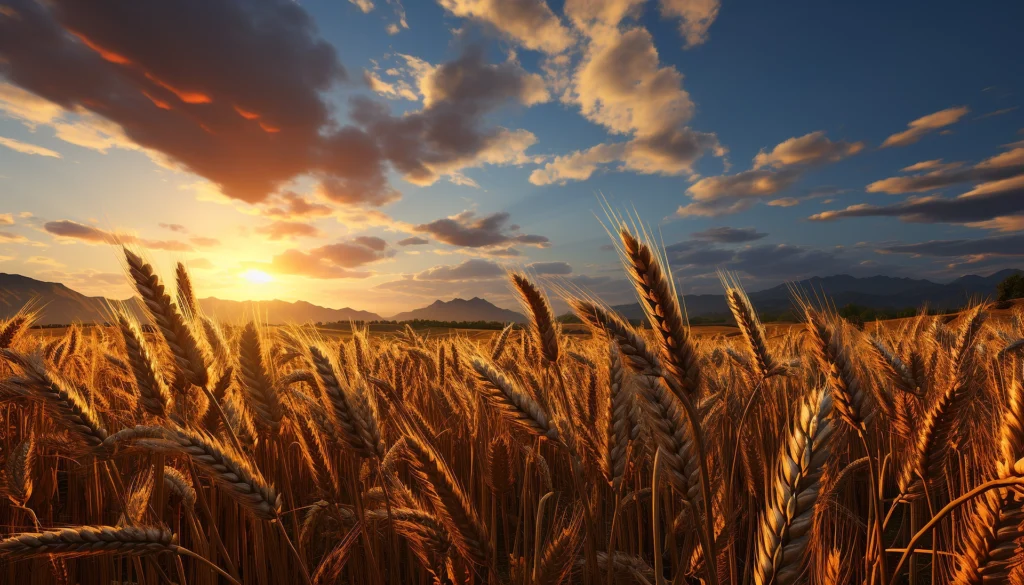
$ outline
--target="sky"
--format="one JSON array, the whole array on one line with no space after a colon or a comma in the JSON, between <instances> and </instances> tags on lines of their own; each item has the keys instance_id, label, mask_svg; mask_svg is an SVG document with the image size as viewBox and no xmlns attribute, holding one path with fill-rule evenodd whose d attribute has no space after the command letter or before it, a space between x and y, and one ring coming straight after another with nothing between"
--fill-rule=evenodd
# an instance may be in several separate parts
<instances>
[{"instance_id":1,"label":"sky","mask_svg":"<svg viewBox=\"0 0 1024 585\"><path fill-rule=\"evenodd\" d=\"M749 291L811 276L880 274L942 281L1021 265L1024 245L1024 70L1019 30L1024 4L1017 2L770 2L742 0L110 0L104 2L0 0L0 271L63 283L87 295L130 296L116 244L135 246L168 276L178 260L188 265L202 298L303 300L329 307L353 307L388 315L443 299L478 296L514 308L505 270L520 269L561 288L580 288L613 304L633 299L604 225L606 208L638 218L663 246L681 293L719 292L718 270L735 271Z\"/></svg>"}]
</instances>

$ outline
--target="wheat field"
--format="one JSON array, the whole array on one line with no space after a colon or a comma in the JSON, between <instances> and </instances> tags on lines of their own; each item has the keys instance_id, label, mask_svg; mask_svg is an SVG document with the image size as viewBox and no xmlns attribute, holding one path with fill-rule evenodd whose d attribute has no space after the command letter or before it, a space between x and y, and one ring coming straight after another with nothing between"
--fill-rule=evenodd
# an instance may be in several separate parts
<instances>
[{"instance_id":1,"label":"wheat field","mask_svg":"<svg viewBox=\"0 0 1024 585\"><path fill-rule=\"evenodd\" d=\"M890 327L858 330L837 317L828 304L794 293L805 324L769 338L737 280L723 274L727 299L742 336L695 336L689 329L663 255L642 233L623 224L615 226L619 256L648 316L648 327L636 328L581 291L552 286L593 333L590 337L563 335L544 291L527 275L512 272L509 279L533 321L528 329L506 329L491 338L424 336L410 329L390 337L323 338L314 327L219 323L199 313L190 279L183 266L166 286L141 256L124 249L126 270L156 332L149 334L130 312L112 306L110 327L71 327L61 336L46 338L29 332L33 316L28 309L0 326L0 533L0 582L15 584L297 584L516 584L894 585L1024 583L1019 542L1024 514L1024 401L1020 349L1024 348L1024 313L995 322L980 303L950 317L921 316Z\"/></svg>"}]
</instances>

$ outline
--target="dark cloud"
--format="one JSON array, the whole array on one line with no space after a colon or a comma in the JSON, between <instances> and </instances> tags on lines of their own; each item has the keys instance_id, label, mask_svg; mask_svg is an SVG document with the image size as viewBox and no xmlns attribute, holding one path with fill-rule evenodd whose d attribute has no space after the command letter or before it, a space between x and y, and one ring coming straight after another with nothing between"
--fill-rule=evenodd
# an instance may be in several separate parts
<instances>
[{"instance_id":1,"label":"dark cloud","mask_svg":"<svg viewBox=\"0 0 1024 585\"><path fill-rule=\"evenodd\" d=\"M408 181L421 185L431 184L440 176L465 167L483 163L496 164L522 163L527 161L524 150L536 140L531 133L487 125L485 117L507 103L530 105L549 99L543 80L511 62L494 65L485 62L482 51L473 47L455 61L438 66L424 75L419 84L424 94L424 109L393 116L388 105L361 96L351 100L351 118L378 142L381 152Z\"/></svg>"},{"instance_id":2,"label":"dark cloud","mask_svg":"<svg viewBox=\"0 0 1024 585\"><path fill-rule=\"evenodd\" d=\"M1024 234L1014 234L1012 235L992 236L973 239L937 240L908 244L897 244L881 246L877 250L888 253L943 257L980 256L1024 256Z\"/></svg>"},{"instance_id":3,"label":"dark cloud","mask_svg":"<svg viewBox=\"0 0 1024 585\"><path fill-rule=\"evenodd\" d=\"M294 239L300 237L318 237L323 235L321 231L315 226L307 223L291 221L278 220L265 225L255 227L254 232L258 234L265 235L270 240L275 241L283 239Z\"/></svg>"},{"instance_id":4,"label":"dark cloud","mask_svg":"<svg viewBox=\"0 0 1024 585\"><path fill-rule=\"evenodd\" d=\"M853 261L841 257L838 250L825 250L785 244L762 244L739 247L721 247L708 240L690 239L666 247L666 254L671 265L686 279L712 274L719 269L735 270L760 279L784 279L798 278L830 271L835 264L843 263L848 267Z\"/></svg>"},{"instance_id":5,"label":"dark cloud","mask_svg":"<svg viewBox=\"0 0 1024 585\"><path fill-rule=\"evenodd\" d=\"M398 241L396 245L403 246L412 246L425 245L430 243L430 240L420 237L413 236Z\"/></svg>"},{"instance_id":6,"label":"dark cloud","mask_svg":"<svg viewBox=\"0 0 1024 585\"><path fill-rule=\"evenodd\" d=\"M394 197L384 178L384 166L372 142L359 128L337 128L321 95L346 74L332 47L319 37L311 18L299 4L286 0L189 0L149 3L144 11L133 0L114 0L97 4L63 0L41 3L30 0L10 0L5 3L17 16L0 19L0 74L13 83L70 110L82 108L117 123L130 140L217 184L227 196L250 202L262 201L283 183L299 175L310 174L332 185L340 200L379 204Z\"/></svg>"},{"instance_id":7,"label":"dark cloud","mask_svg":"<svg viewBox=\"0 0 1024 585\"><path fill-rule=\"evenodd\" d=\"M925 223L953 223L960 224L990 221L1024 213L1024 175L984 184L955 198L937 197L938 196L914 198L892 205L880 206L863 204L853 205L841 210L828 211L813 215L809 219L813 221L827 221L852 217L897 217L906 222Z\"/></svg>"},{"instance_id":8,"label":"dark cloud","mask_svg":"<svg viewBox=\"0 0 1024 585\"><path fill-rule=\"evenodd\" d=\"M740 249L728 267L733 270L737 270L758 278L771 278L792 279L833 272L840 261L838 253L834 251L808 248L801 246L782 244L774 245L767 244Z\"/></svg>"},{"instance_id":9,"label":"dark cloud","mask_svg":"<svg viewBox=\"0 0 1024 585\"><path fill-rule=\"evenodd\" d=\"M416 274L415 279L422 281L460 281L490 279L504 276L506 270L500 265L491 261L480 259L469 259L457 265L439 265Z\"/></svg>"},{"instance_id":10,"label":"dark cloud","mask_svg":"<svg viewBox=\"0 0 1024 585\"><path fill-rule=\"evenodd\" d=\"M528 269L532 272L538 275L568 275L572 273L572 268L567 262L559 262L538 262L528 265Z\"/></svg>"},{"instance_id":11,"label":"dark cloud","mask_svg":"<svg viewBox=\"0 0 1024 585\"><path fill-rule=\"evenodd\" d=\"M133 235L116 233L111 232L69 220L59 220L44 223L43 229L50 234L60 238L74 239L94 244L136 244L151 249L181 252L193 251L193 247L187 243L175 240L152 240L140 238Z\"/></svg>"},{"instance_id":12,"label":"dark cloud","mask_svg":"<svg viewBox=\"0 0 1024 585\"><path fill-rule=\"evenodd\" d=\"M755 228L735 228L724 226L709 229L691 234L691 238L699 240L720 243L740 243L758 240L767 236L767 233L757 232Z\"/></svg>"},{"instance_id":13,"label":"dark cloud","mask_svg":"<svg viewBox=\"0 0 1024 585\"><path fill-rule=\"evenodd\" d=\"M451 245L474 248L490 248L518 244L546 247L549 245L549 238L539 235L521 234L506 225L511 215L504 211L481 217L470 211L466 211L452 217L441 219L425 224L417 225L414 229L419 232L430 234L434 239Z\"/></svg>"},{"instance_id":14,"label":"dark cloud","mask_svg":"<svg viewBox=\"0 0 1024 585\"><path fill-rule=\"evenodd\" d=\"M68 220L60 220L48 222L44 224L44 230L53 235L60 237L83 240L96 243L113 242L113 235L103 230Z\"/></svg>"},{"instance_id":15,"label":"dark cloud","mask_svg":"<svg viewBox=\"0 0 1024 585\"><path fill-rule=\"evenodd\" d=\"M158 223L159 227L175 232L180 233L187 233L188 230L182 224L178 224Z\"/></svg>"}]
</instances>

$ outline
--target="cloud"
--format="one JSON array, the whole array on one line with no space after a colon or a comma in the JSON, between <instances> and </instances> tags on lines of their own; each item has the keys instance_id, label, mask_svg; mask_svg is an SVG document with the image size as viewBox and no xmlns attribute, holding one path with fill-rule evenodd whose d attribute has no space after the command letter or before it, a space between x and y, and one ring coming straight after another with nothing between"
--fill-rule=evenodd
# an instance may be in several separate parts
<instances>
[{"instance_id":1,"label":"cloud","mask_svg":"<svg viewBox=\"0 0 1024 585\"><path fill-rule=\"evenodd\" d=\"M740 271L758 278L775 278L792 279L833 272L839 261L839 253L834 251L815 249L796 245L780 244L775 245L765 244L739 250L730 265L731 269Z\"/></svg>"},{"instance_id":2,"label":"cloud","mask_svg":"<svg viewBox=\"0 0 1024 585\"><path fill-rule=\"evenodd\" d=\"M755 228L736 228L723 226L712 228L691 234L691 238L703 241L719 243L740 243L758 240L767 236L767 233L758 232Z\"/></svg>"},{"instance_id":3,"label":"cloud","mask_svg":"<svg viewBox=\"0 0 1024 585\"><path fill-rule=\"evenodd\" d=\"M1024 256L1024 234L991 236L973 239L936 240L907 244L896 244L880 246L878 250L887 253L942 257L989 256Z\"/></svg>"},{"instance_id":4,"label":"cloud","mask_svg":"<svg viewBox=\"0 0 1024 585\"><path fill-rule=\"evenodd\" d=\"M761 151L754 159L754 169L770 166L778 168L786 166L819 164L838 161L861 152L865 146L863 142L832 141L827 138L824 131L818 131L799 137L791 138L777 145L769 152Z\"/></svg>"},{"instance_id":5,"label":"cloud","mask_svg":"<svg viewBox=\"0 0 1024 585\"><path fill-rule=\"evenodd\" d=\"M95 243L113 243L116 238L111 234L103 230L68 220L46 222L43 227L46 232L58 237L82 240Z\"/></svg>"},{"instance_id":6,"label":"cloud","mask_svg":"<svg viewBox=\"0 0 1024 585\"><path fill-rule=\"evenodd\" d=\"M301 237L319 237L324 234L315 226L307 223L280 220L264 225L255 227L253 231L258 234L267 236L269 240L275 241L283 239L293 239Z\"/></svg>"},{"instance_id":7,"label":"cloud","mask_svg":"<svg viewBox=\"0 0 1024 585\"><path fill-rule=\"evenodd\" d=\"M1017 147L984 160L972 167L962 168L960 164L952 165L936 165L934 171L930 173L907 176L892 177L873 182L866 187L868 192L877 193L902 194L929 191L965 183L976 182L997 181L1014 177L1024 172L1024 147Z\"/></svg>"},{"instance_id":8,"label":"cloud","mask_svg":"<svg viewBox=\"0 0 1024 585\"><path fill-rule=\"evenodd\" d=\"M917 119L909 123L907 130L889 136L882 144L881 148L906 146L917 142L924 136L934 131L956 123L971 111L967 106L960 106L946 109Z\"/></svg>"},{"instance_id":9,"label":"cloud","mask_svg":"<svg viewBox=\"0 0 1024 585\"><path fill-rule=\"evenodd\" d=\"M678 208L676 213L680 216L703 216L714 217L738 212L749 208L760 200L777 194L793 185L800 178L800 172L795 169L784 169L777 171L766 169L757 169L738 173L734 175L726 175L703 178L689 187L686 192L693 202Z\"/></svg>"},{"instance_id":10,"label":"cloud","mask_svg":"<svg viewBox=\"0 0 1024 585\"><path fill-rule=\"evenodd\" d=\"M690 239L666 247L666 253L672 266L682 271L688 279L714 274L718 269L734 270L760 279L775 280L789 280L827 272L841 261L849 266L850 260L841 256L840 250L827 250L787 244L765 244L749 245L737 248L726 248L718 246L712 241Z\"/></svg>"},{"instance_id":11,"label":"cloud","mask_svg":"<svg viewBox=\"0 0 1024 585\"><path fill-rule=\"evenodd\" d=\"M23 243L28 241L28 239L22 235L4 231L0 231L0 243Z\"/></svg>"},{"instance_id":12,"label":"cloud","mask_svg":"<svg viewBox=\"0 0 1024 585\"><path fill-rule=\"evenodd\" d=\"M249 202L262 201L284 183L305 174L335 185L344 185L346 201L380 203L395 198L386 185L386 166L370 139L357 128L341 126L332 118L323 94L347 75L331 46L319 37L311 18L299 4L286 0L164 2L140 13L131 2L111 2L91 7L67 0L44 3L10 0L19 17L0 19L0 71L7 80L25 91L0 91L0 104L24 115L27 123L52 123L61 138L100 150L129 143L158 155L170 164L206 178L229 197ZM69 111L87 119L85 126L62 122ZM25 93L48 105L40 112L32 112Z\"/></svg>"},{"instance_id":13,"label":"cloud","mask_svg":"<svg viewBox=\"0 0 1024 585\"><path fill-rule=\"evenodd\" d=\"M188 240L197 246L204 247L212 247L220 245L221 242L218 239L209 237L193 237Z\"/></svg>"},{"instance_id":14,"label":"cloud","mask_svg":"<svg viewBox=\"0 0 1024 585\"><path fill-rule=\"evenodd\" d=\"M91 244L136 244L151 249L184 252L193 250L192 246L184 242L173 240L153 240L140 238L130 234L115 233L69 220L58 220L44 223L43 230L60 239L81 241Z\"/></svg>"},{"instance_id":15,"label":"cloud","mask_svg":"<svg viewBox=\"0 0 1024 585\"><path fill-rule=\"evenodd\" d=\"M961 166L964 163L956 162L944 163L942 159L934 159L932 160L922 161L901 169L904 172L933 171L945 171L954 169Z\"/></svg>"},{"instance_id":16,"label":"cloud","mask_svg":"<svg viewBox=\"0 0 1024 585\"><path fill-rule=\"evenodd\" d=\"M0 213L0 225L14 225L15 222L12 213Z\"/></svg>"},{"instance_id":17,"label":"cloud","mask_svg":"<svg viewBox=\"0 0 1024 585\"><path fill-rule=\"evenodd\" d=\"M556 261L557 262L536 262L528 265L527 268L536 275L568 275L572 273L572 268L568 263Z\"/></svg>"},{"instance_id":18,"label":"cloud","mask_svg":"<svg viewBox=\"0 0 1024 585\"><path fill-rule=\"evenodd\" d=\"M538 247L547 247L551 242L544 236L519 233L518 226L507 225L510 216L509 212L500 212L481 217L470 211L465 211L456 215L415 226L415 231L429 234L438 241L455 246L474 248L494 248L511 244L530 245Z\"/></svg>"},{"instance_id":19,"label":"cloud","mask_svg":"<svg viewBox=\"0 0 1024 585\"><path fill-rule=\"evenodd\" d=\"M779 144L769 152L761 151L754 159L752 169L731 175L721 175L702 178L688 188L686 193L693 202L678 208L676 214L680 216L721 216L746 210L762 200L776 195L794 185L808 169L825 164L833 163L863 151L863 142L830 141L822 130L802 136L791 138ZM786 207L794 205L799 201L793 197L772 199L770 205ZM812 192L804 197L818 197L818 192Z\"/></svg>"},{"instance_id":20,"label":"cloud","mask_svg":"<svg viewBox=\"0 0 1024 585\"><path fill-rule=\"evenodd\" d=\"M660 0L660 13L666 18L680 18L680 33L686 41L685 47L690 48L702 44L707 41L708 31L718 14L720 7L720 0Z\"/></svg>"},{"instance_id":21,"label":"cloud","mask_svg":"<svg viewBox=\"0 0 1024 585\"><path fill-rule=\"evenodd\" d=\"M1016 106L997 110L978 116L974 119L979 120L1002 115L1012 112L1018 109Z\"/></svg>"},{"instance_id":22,"label":"cloud","mask_svg":"<svg viewBox=\"0 0 1024 585\"><path fill-rule=\"evenodd\" d=\"M430 240L420 237L413 236L398 241L396 245L403 246L412 246L425 245L430 243Z\"/></svg>"},{"instance_id":23,"label":"cloud","mask_svg":"<svg viewBox=\"0 0 1024 585\"><path fill-rule=\"evenodd\" d=\"M375 8L374 4L372 0L349 0L350 3L354 5L361 10L364 14L370 12Z\"/></svg>"},{"instance_id":24,"label":"cloud","mask_svg":"<svg viewBox=\"0 0 1024 585\"><path fill-rule=\"evenodd\" d=\"M433 184L439 177L486 164L495 165L523 164L538 161L525 153L536 141L536 136L525 130L513 130L488 124L489 116L509 103L530 106L550 99L543 80L539 75L527 72L514 61L488 65L480 48L471 47L456 60L436 67L420 64L418 86L425 106L421 110L394 116L387 105L359 96L350 102L352 119L375 141L380 152L408 182L421 186ZM332 200L342 200L327 193ZM360 164L353 164L353 169L361 168Z\"/></svg>"},{"instance_id":25,"label":"cloud","mask_svg":"<svg viewBox=\"0 0 1024 585\"><path fill-rule=\"evenodd\" d=\"M25 262L31 264L41 265L54 267L59 268L65 266L64 264L51 257L37 256L33 256L26 259Z\"/></svg>"},{"instance_id":26,"label":"cloud","mask_svg":"<svg viewBox=\"0 0 1024 585\"><path fill-rule=\"evenodd\" d=\"M270 263L247 263L248 266L260 268L278 274L304 276L317 279L366 278L373 274L369 272L352 269L379 262L394 256L394 251L380 245L380 238L358 238L354 240L321 246L306 252L296 249L290 249L273 257Z\"/></svg>"},{"instance_id":27,"label":"cloud","mask_svg":"<svg viewBox=\"0 0 1024 585\"><path fill-rule=\"evenodd\" d=\"M462 281L486 279L504 277L505 269L495 262L481 259L470 259L456 265L441 265L430 268L415 275L415 280L426 281Z\"/></svg>"},{"instance_id":28,"label":"cloud","mask_svg":"<svg viewBox=\"0 0 1024 585\"><path fill-rule=\"evenodd\" d=\"M1024 213L1024 174L1014 177L982 184L972 190L953 198L935 196L912 198L896 204L881 206L862 204L853 205L841 210L828 211L813 215L809 219L813 221L828 221L853 217L896 217L905 222L971 224L996 220L1013 223L1007 216L1019 216Z\"/></svg>"},{"instance_id":29,"label":"cloud","mask_svg":"<svg viewBox=\"0 0 1024 585\"><path fill-rule=\"evenodd\" d=\"M662 65L651 34L641 26L619 30L618 21L632 8L621 3L603 6L568 3L566 9L578 24L582 23L588 35L583 58L568 80L562 96L563 101L577 105L585 118L608 129L613 134L629 136L629 140L599 144L590 148L559 156L531 174L530 182L537 185L557 184L586 179L603 166L615 164L615 170L664 175L691 175L693 163L707 152L724 157L725 151L714 134L697 131L687 126L694 109L692 100L682 85L683 76L675 67ZM556 66L552 74L560 76Z\"/></svg>"},{"instance_id":30,"label":"cloud","mask_svg":"<svg viewBox=\"0 0 1024 585\"><path fill-rule=\"evenodd\" d=\"M639 138L626 142L599 144L586 150L559 156L531 173L529 180L534 185L564 184L570 181L581 181L589 179L595 172L604 166L619 163L614 169L620 171L631 171L643 174L678 175L689 175L692 171L692 164L706 151L722 152L717 140L713 134L698 132L685 127L652 136Z\"/></svg>"},{"instance_id":31,"label":"cloud","mask_svg":"<svg viewBox=\"0 0 1024 585\"><path fill-rule=\"evenodd\" d=\"M389 98L394 99L400 98L412 101L418 101L419 97L407 84L400 81L392 83L383 80L371 71L364 70L363 78L368 87L375 92Z\"/></svg>"},{"instance_id":32,"label":"cloud","mask_svg":"<svg viewBox=\"0 0 1024 585\"><path fill-rule=\"evenodd\" d=\"M377 252L383 252L387 247L386 241L381 238L373 236L360 236L353 239L354 243L358 244Z\"/></svg>"},{"instance_id":33,"label":"cloud","mask_svg":"<svg viewBox=\"0 0 1024 585\"><path fill-rule=\"evenodd\" d=\"M61 154L57 152L47 148L27 143L13 139L0 136L0 145L20 153L55 158L61 158Z\"/></svg>"},{"instance_id":34,"label":"cloud","mask_svg":"<svg viewBox=\"0 0 1024 585\"><path fill-rule=\"evenodd\" d=\"M158 223L159 227L169 230L173 232L182 233L187 233L187 228L181 224L165 223Z\"/></svg>"},{"instance_id":35,"label":"cloud","mask_svg":"<svg viewBox=\"0 0 1024 585\"><path fill-rule=\"evenodd\" d=\"M332 211L330 206L320 203L313 202L291 191L287 191L275 196L261 212L265 216L284 219L310 217L321 217L330 215Z\"/></svg>"},{"instance_id":36,"label":"cloud","mask_svg":"<svg viewBox=\"0 0 1024 585\"><path fill-rule=\"evenodd\" d=\"M552 53L559 53L569 48L574 42L572 34L568 28L563 25L544 0L440 0L440 5L456 16L464 18L471 18L485 23L529 49Z\"/></svg>"}]
</instances>

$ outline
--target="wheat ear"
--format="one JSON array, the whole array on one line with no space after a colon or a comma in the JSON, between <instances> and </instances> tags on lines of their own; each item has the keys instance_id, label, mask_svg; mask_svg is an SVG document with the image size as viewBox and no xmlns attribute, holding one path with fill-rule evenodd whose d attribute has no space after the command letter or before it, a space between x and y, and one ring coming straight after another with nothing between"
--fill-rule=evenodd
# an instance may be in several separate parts
<instances>
[{"instance_id":1,"label":"wheat ear","mask_svg":"<svg viewBox=\"0 0 1024 585\"><path fill-rule=\"evenodd\" d=\"M150 315L169 347L179 369L187 381L196 386L205 387L208 381L207 358L198 342L169 296L164 292L164 288L152 267L139 256L126 248L124 252L130 276Z\"/></svg>"},{"instance_id":2,"label":"wheat ear","mask_svg":"<svg viewBox=\"0 0 1024 585\"><path fill-rule=\"evenodd\" d=\"M682 391L693 397L699 392L700 371L692 341L670 277L658 257L649 245L635 237L623 224L618 232L622 243L620 250L625 268L628 273L650 323L657 335L661 345L664 364L668 373L677 379Z\"/></svg>"},{"instance_id":3,"label":"wheat ear","mask_svg":"<svg viewBox=\"0 0 1024 585\"><path fill-rule=\"evenodd\" d=\"M284 408L267 368L267 363L260 334L255 324L250 321L243 329L238 342L239 377L248 405L256 415L256 418L264 429L276 434L279 430L284 416Z\"/></svg>"},{"instance_id":4,"label":"wheat ear","mask_svg":"<svg viewBox=\"0 0 1024 585\"><path fill-rule=\"evenodd\" d=\"M549 303L542 291L523 274L514 272L510 274L510 278L522 301L529 311L534 331L543 356L548 363L554 363L558 361L559 355L559 328Z\"/></svg>"},{"instance_id":5,"label":"wheat ear","mask_svg":"<svg viewBox=\"0 0 1024 585\"><path fill-rule=\"evenodd\" d=\"M171 394L163 378L153 352L137 324L124 312L117 314L117 321L126 349L130 366L135 379L139 395L139 403L146 412L161 419L165 418L172 410Z\"/></svg>"},{"instance_id":6,"label":"wheat ear","mask_svg":"<svg viewBox=\"0 0 1024 585\"><path fill-rule=\"evenodd\" d=\"M471 364L482 382L481 387L486 401L499 412L504 419L535 436L558 441L558 431L540 405L524 392L519 389L511 380L495 367L479 357L474 357Z\"/></svg>"},{"instance_id":7,"label":"wheat ear","mask_svg":"<svg viewBox=\"0 0 1024 585\"><path fill-rule=\"evenodd\" d=\"M125 555L142 555L176 551L174 537L169 529L158 527L147 527L127 526L123 527L101 526L81 526L38 533L26 533L14 535L0 542L0 558L13 560L30 558L47 555L55 555L65 557L80 557L112 554Z\"/></svg>"},{"instance_id":8,"label":"wheat ear","mask_svg":"<svg viewBox=\"0 0 1024 585\"><path fill-rule=\"evenodd\" d=\"M833 430L830 419L833 401L831 395L822 389L813 390L802 403L778 462L771 495L760 523L760 533L754 569L754 581L756 585L790 585L797 582L803 573L810 532L814 523L814 507L817 500L823 467L830 454L830 440Z\"/></svg>"},{"instance_id":9,"label":"wheat ear","mask_svg":"<svg viewBox=\"0 0 1024 585\"><path fill-rule=\"evenodd\" d=\"M461 487L451 473L444 461L437 456L433 449L414 436L407 436L404 447L415 477L430 499L435 509L454 538L455 545L464 557L479 565L490 566L492 559L488 533L484 527Z\"/></svg>"},{"instance_id":10,"label":"wheat ear","mask_svg":"<svg viewBox=\"0 0 1024 585\"><path fill-rule=\"evenodd\" d=\"M59 420L77 437L88 445L96 446L102 443L108 434L97 413L81 396L80 392L70 383L57 374L49 371L41 356L22 354L9 349L0 349L0 357L20 366L25 376L10 378L0 385L9 391L38 399L43 403L45 408L56 415Z\"/></svg>"},{"instance_id":11,"label":"wheat ear","mask_svg":"<svg viewBox=\"0 0 1024 585\"><path fill-rule=\"evenodd\" d=\"M320 348L314 345L309 347L310 358L321 386L331 407L335 424L345 442L361 457L382 459L386 453L376 420L365 403L365 399L344 388L338 379L333 365L330 360Z\"/></svg>"}]
</instances>

